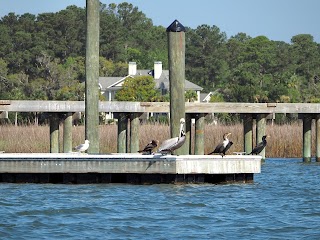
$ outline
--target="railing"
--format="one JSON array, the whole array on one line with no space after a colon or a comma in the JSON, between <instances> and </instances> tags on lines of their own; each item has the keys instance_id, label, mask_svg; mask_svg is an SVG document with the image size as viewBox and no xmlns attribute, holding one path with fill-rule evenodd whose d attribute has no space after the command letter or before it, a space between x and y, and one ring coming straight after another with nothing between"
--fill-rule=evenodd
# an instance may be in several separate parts
<instances>
[{"instance_id":1,"label":"railing","mask_svg":"<svg viewBox=\"0 0 320 240\"><path fill-rule=\"evenodd\" d=\"M196 130L194 135L195 141L195 154L204 154L204 118L207 113L236 113L241 114L244 126L244 151L249 153L252 149L253 119L256 119L256 129L257 139L261 139L266 131L266 118L269 114L278 113L297 113L303 121L303 157L304 161L311 161L311 133L312 119L316 119L316 159L320 162L320 104L316 103L220 103L185 103L186 123L186 132L187 140L184 145L186 154L190 154L191 119L195 119L195 126ZM139 118L141 114L147 112L166 113L170 112L169 102L106 102L100 101L99 106L99 112L110 112L117 113L115 118L118 118L118 153L131 152L137 152L139 148ZM0 100L0 113L5 112L38 112L67 113L64 122L64 152L70 151L72 147L72 139L68 133L72 128L72 113L77 112L85 112L85 101L29 101L7 100ZM53 115L50 122L50 152L59 152L58 143L59 118ZM127 131L130 131L130 144L127 143ZM264 150L261 154L265 159ZM127 149L128 144L131 149Z\"/></svg>"}]
</instances>

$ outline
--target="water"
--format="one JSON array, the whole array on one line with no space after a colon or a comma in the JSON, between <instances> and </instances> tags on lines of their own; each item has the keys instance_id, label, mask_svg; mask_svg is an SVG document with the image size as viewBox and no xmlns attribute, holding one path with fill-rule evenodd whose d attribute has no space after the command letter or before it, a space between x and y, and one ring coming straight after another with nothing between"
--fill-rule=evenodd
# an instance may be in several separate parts
<instances>
[{"instance_id":1,"label":"water","mask_svg":"<svg viewBox=\"0 0 320 240\"><path fill-rule=\"evenodd\" d=\"M178 239L320 239L320 163L303 164L300 159L267 159L263 165L261 174L255 174L254 184L202 185L137 185L115 184L76 185L44 184L0 184L0 239Z\"/></svg>"}]
</instances>

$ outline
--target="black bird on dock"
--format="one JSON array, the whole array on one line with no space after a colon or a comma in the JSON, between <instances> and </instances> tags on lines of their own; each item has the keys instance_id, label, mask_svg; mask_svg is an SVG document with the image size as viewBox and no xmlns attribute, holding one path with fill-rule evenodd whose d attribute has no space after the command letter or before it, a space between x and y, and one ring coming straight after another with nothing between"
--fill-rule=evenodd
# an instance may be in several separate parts
<instances>
[{"instance_id":1,"label":"black bird on dock","mask_svg":"<svg viewBox=\"0 0 320 240\"><path fill-rule=\"evenodd\" d=\"M253 154L257 155L266 147L267 143L267 142L266 138L271 136L267 135L264 135L262 138L262 142L258 143L254 148L251 153L247 154L249 155Z\"/></svg>"},{"instance_id":2,"label":"black bird on dock","mask_svg":"<svg viewBox=\"0 0 320 240\"><path fill-rule=\"evenodd\" d=\"M138 152L146 155L151 155L152 150L158 146L159 142L158 140L153 140L147 144L144 148L143 150L139 150Z\"/></svg>"},{"instance_id":3,"label":"black bird on dock","mask_svg":"<svg viewBox=\"0 0 320 240\"><path fill-rule=\"evenodd\" d=\"M217 145L213 152L212 152L207 155L210 155L214 153L218 153L221 154L222 158L226 153L226 151L232 146L233 142L228 139L228 136L232 134L230 133L225 133L223 136L223 141Z\"/></svg>"}]
</instances>

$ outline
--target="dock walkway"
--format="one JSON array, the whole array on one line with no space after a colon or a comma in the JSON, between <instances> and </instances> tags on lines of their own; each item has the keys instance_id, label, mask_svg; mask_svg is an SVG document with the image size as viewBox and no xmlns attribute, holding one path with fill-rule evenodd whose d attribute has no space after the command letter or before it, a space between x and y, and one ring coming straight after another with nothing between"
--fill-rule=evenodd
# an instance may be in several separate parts
<instances>
[{"instance_id":1,"label":"dock walkway","mask_svg":"<svg viewBox=\"0 0 320 240\"><path fill-rule=\"evenodd\" d=\"M94 154L72 153L2 153L0 156L0 182L25 182L48 183L131 183L142 184L165 183L210 183L233 182L252 182L254 173L261 173L261 156L237 155L226 155L224 158L219 155L163 155L159 154L151 155L145 155L128 153L122 154Z\"/></svg>"}]
</instances>

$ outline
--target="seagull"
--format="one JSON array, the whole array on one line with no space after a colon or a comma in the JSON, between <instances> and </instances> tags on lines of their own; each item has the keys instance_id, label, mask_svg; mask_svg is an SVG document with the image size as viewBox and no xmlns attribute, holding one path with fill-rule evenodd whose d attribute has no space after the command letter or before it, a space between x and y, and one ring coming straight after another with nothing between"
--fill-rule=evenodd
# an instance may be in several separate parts
<instances>
[{"instance_id":1,"label":"seagull","mask_svg":"<svg viewBox=\"0 0 320 240\"><path fill-rule=\"evenodd\" d=\"M232 134L230 133L225 133L223 136L223 141L217 145L213 152L212 152L207 155L210 155L214 153L218 153L221 154L222 158L225 155L226 151L230 148L233 143L234 142L229 141L228 136Z\"/></svg>"},{"instance_id":2,"label":"seagull","mask_svg":"<svg viewBox=\"0 0 320 240\"><path fill-rule=\"evenodd\" d=\"M185 133L184 130L185 119L181 117L180 122L180 127L179 136L177 137L171 138L164 141L162 143L158 150L159 153L165 154L170 153L172 154L174 150L175 150L181 147L184 143L186 139Z\"/></svg>"},{"instance_id":3,"label":"seagull","mask_svg":"<svg viewBox=\"0 0 320 240\"><path fill-rule=\"evenodd\" d=\"M258 143L254 148L251 153L247 154L250 155L250 154L254 155L253 154L257 155L266 147L267 143L266 138L271 136L267 135L264 135L262 138L262 142Z\"/></svg>"},{"instance_id":4,"label":"seagull","mask_svg":"<svg viewBox=\"0 0 320 240\"><path fill-rule=\"evenodd\" d=\"M139 150L138 152L143 154L146 155L151 155L151 151L156 147L158 146L159 142L158 140L153 140L147 144L144 148L143 150Z\"/></svg>"},{"instance_id":5,"label":"seagull","mask_svg":"<svg viewBox=\"0 0 320 240\"><path fill-rule=\"evenodd\" d=\"M74 149L76 150L80 153L81 152L85 152L89 147L89 142L90 144L89 140L85 140L85 143L83 144L81 144L75 147Z\"/></svg>"}]
</instances>

